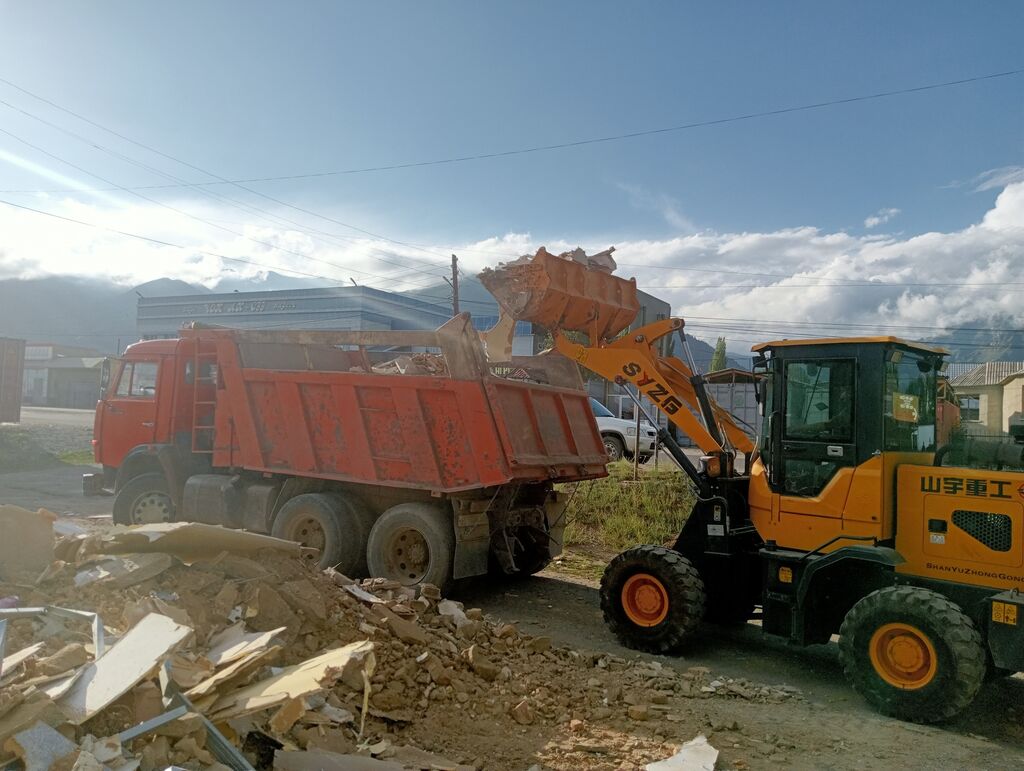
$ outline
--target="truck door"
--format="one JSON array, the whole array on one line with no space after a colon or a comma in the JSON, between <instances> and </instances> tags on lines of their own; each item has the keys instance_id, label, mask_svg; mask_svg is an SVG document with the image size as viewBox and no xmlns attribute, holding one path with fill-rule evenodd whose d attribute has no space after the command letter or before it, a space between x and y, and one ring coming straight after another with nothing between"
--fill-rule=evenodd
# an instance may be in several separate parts
<instances>
[{"instance_id":1,"label":"truck door","mask_svg":"<svg viewBox=\"0 0 1024 771\"><path fill-rule=\"evenodd\" d=\"M113 375L111 386L99 407L102 413L98 421L102 426L101 457L97 459L105 465L118 467L131 448L154 441L157 409L157 386L160 367L159 359L155 358L151 360L125 360L121 362L120 370Z\"/></svg>"},{"instance_id":2,"label":"truck door","mask_svg":"<svg viewBox=\"0 0 1024 771\"><path fill-rule=\"evenodd\" d=\"M856 359L809 359L785 361L781 455L777 465L782 495L781 508L783 512L808 513L805 501L793 500L819 496L842 468L856 466L855 420L856 410L855 389ZM819 516L842 516L846 491L844 487L836 511L830 506L816 506L813 513Z\"/></svg>"}]
</instances>

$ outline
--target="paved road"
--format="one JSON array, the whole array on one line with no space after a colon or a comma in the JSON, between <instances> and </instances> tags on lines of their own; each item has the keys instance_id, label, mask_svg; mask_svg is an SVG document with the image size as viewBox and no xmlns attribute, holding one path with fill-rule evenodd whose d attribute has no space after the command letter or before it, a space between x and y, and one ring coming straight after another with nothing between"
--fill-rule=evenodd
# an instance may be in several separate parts
<instances>
[{"instance_id":1,"label":"paved road","mask_svg":"<svg viewBox=\"0 0 1024 771\"><path fill-rule=\"evenodd\" d=\"M23 406L21 412L21 423L27 425L60 425L89 427L93 426L95 410L90 410Z\"/></svg>"}]
</instances>

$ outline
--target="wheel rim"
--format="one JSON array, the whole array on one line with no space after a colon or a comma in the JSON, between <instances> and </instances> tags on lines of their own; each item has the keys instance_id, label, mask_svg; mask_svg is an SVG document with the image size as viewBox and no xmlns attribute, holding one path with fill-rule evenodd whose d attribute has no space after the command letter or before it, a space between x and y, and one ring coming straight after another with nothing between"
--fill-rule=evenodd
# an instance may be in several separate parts
<instances>
[{"instance_id":1,"label":"wheel rim","mask_svg":"<svg viewBox=\"0 0 1024 771\"><path fill-rule=\"evenodd\" d=\"M669 608L669 596L664 584L655 576L645 573L639 573L630 577L625 583L621 593L622 606L631 623L644 627L652 627L662 622L667 617Z\"/></svg>"},{"instance_id":2,"label":"wheel rim","mask_svg":"<svg viewBox=\"0 0 1024 771\"><path fill-rule=\"evenodd\" d=\"M617 444L615 441L606 438L604 441L604 445L606 452L609 457L610 461L616 461L621 458L621 454Z\"/></svg>"},{"instance_id":3,"label":"wheel rim","mask_svg":"<svg viewBox=\"0 0 1024 771\"><path fill-rule=\"evenodd\" d=\"M131 520L133 524L152 524L173 521L173 502L168 494L157 491L149 491L136 498L131 510Z\"/></svg>"},{"instance_id":4,"label":"wheel rim","mask_svg":"<svg viewBox=\"0 0 1024 771\"><path fill-rule=\"evenodd\" d=\"M938 660L935 649L927 635L912 625L897 622L884 625L874 633L869 644L869 651L872 664L878 675L886 682L895 687L906 690L914 690L924 687L933 680L937 672Z\"/></svg>"},{"instance_id":5,"label":"wheel rim","mask_svg":"<svg viewBox=\"0 0 1024 771\"><path fill-rule=\"evenodd\" d=\"M309 554L305 555L307 559L318 561L326 546L326 534L320 522L312 516L306 516L295 522L289 535L289 540L298 541L302 546L318 550L318 555Z\"/></svg>"},{"instance_id":6,"label":"wheel rim","mask_svg":"<svg viewBox=\"0 0 1024 771\"><path fill-rule=\"evenodd\" d=\"M410 527L395 530L388 539L385 548L385 563L389 574L387 577L400 581L403 585L413 585L423 580L430 566L430 550L426 539L420 531Z\"/></svg>"}]
</instances>

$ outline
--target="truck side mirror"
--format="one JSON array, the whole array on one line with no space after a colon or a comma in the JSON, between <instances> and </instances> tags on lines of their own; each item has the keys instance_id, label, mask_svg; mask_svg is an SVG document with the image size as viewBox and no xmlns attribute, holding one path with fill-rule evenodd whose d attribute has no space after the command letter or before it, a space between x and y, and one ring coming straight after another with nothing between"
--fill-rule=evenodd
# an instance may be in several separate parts
<instances>
[{"instance_id":1,"label":"truck side mirror","mask_svg":"<svg viewBox=\"0 0 1024 771\"><path fill-rule=\"evenodd\" d=\"M103 360L101 365L100 376L100 393L105 395L109 386L111 369L111 359L108 357Z\"/></svg>"}]
</instances>

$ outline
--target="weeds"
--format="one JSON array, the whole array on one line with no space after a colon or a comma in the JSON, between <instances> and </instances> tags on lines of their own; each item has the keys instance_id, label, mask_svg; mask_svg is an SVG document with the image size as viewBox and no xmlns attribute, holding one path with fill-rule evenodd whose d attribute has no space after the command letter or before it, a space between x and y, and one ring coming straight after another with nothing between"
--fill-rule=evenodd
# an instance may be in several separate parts
<instances>
[{"instance_id":1,"label":"weeds","mask_svg":"<svg viewBox=\"0 0 1024 771\"><path fill-rule=\"evenodd\" d=\"M62 465L61 460L41 447L30 433L22 429L5 426L0 432L0 472L8 472L51 468Z\"/></svg>"},{"instance_id":2,"label":"weeds","mask_svg":"<svg viewBox=\"0 0 1024 771\"><path fill-rule=\"evenodd\" d=\"M609 477L602 479L578 483L567 512L566 545L573 547L583 547L602 553L614 553L638 544L660 544L675 538L688 517L694 501L694 493L687 479L676 470L641 470L640 481L632 482L632 464L622 462L609 465Z\"/></svg>"}]
</instances>

